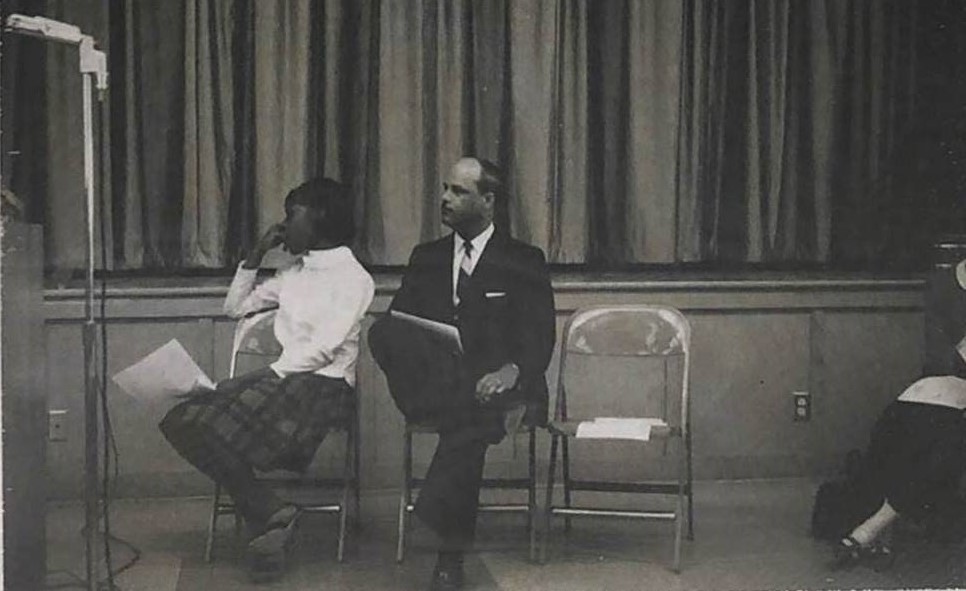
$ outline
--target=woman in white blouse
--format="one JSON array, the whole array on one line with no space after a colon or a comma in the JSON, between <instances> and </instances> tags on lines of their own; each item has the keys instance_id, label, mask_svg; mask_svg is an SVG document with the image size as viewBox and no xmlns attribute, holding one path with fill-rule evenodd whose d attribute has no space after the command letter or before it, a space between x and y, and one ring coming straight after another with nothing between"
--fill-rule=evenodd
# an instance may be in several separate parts
<instances>
[{"instance_id":1,"label":"woman in white blouse","mask_svg":"<svg viewBox=\"0 0 966 591\"><path fill-rule=\"evenodd\" d=\"M348 420L354 401L354 383L361 322L374 296L373 280L347 247L354 234L353 204L345 186L329 179L314 179L292 190L285 199L286 221L269 229L235 273L225 303L225 313L237 319L262 310L277 308L273 332L282 346L281 356L266 368L220 382L214 392L200 392L169 411L159 426L173 447L193 465L225 488L232 496L238 510L254 533L247 553L253 573L259 580L279 574L299 511L296 506L283 502L269 486L255 479L253 470L286 469L304 471L330 427ZM298 258L295 264L256 286L257 270L266 252L280 244Z\"/></svg>"}]
</instances>

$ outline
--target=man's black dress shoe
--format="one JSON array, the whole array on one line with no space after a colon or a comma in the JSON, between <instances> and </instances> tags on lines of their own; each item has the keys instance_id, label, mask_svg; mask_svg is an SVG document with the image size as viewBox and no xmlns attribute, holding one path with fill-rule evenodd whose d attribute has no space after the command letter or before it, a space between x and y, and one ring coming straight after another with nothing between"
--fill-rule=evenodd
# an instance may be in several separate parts
<instances>
[{"instance_id":1,"label":"man's black dress shoe","mask_svg":"<svg viewBox=\"0 0 966 591\"><path fill-rule=\"evenodd\" d=\"M440 554L435 568L430 586L430 591L456 591L462 589L464 585L464 575L462 561L462 557L450 555Z\"/></svg>"}]
</instances>

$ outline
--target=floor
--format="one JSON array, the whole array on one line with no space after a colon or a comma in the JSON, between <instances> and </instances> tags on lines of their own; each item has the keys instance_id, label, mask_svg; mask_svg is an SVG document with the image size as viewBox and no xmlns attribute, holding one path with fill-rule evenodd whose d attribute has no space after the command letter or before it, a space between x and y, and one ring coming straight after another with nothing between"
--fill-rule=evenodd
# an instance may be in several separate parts
<instances>
[{"instance_id":1,"label":"floor","mask_svg":"<svg viewBox=\"0 0 966 591\"><path fill-rule=\"evenodd\" d=\"M864 566L838 573L828 570L829 548L809 538L807 528L815 482L800 480L697 483L695 541L685 543L682 574L671 572L671 525L596 519L574 520L571 532L565 536L562 521L555 522L546 565L527 563L523 519L513 515L486 515L480 521L477 551L466 558L467 590L622 590L877 589L966 587L966 544L936 545L907 532L896 541L897 559L893 567L880 573ZM343 565L335 561L335 519L327 516L312 516L302 525L298 543L284 580L264 586L249 583L242 559L243 544L235 535L229 518L219 536L217 560L207 565L202 558L208 503L205 499L118 500L111 510L111 532L140 549L140 559L114 579L124 591L220 591L253 589L300 590L411 590L425 589L434 558L426 531L414 525L406 559L401 565L394 562L395 526L391 496L365 500L367 514ZM55 504L48 509L48 588L70 587L83 572L82 508L75 504ZM133 551L118 541L110 545L114 567L130 562Z\"/></svg>"}]
</instances>

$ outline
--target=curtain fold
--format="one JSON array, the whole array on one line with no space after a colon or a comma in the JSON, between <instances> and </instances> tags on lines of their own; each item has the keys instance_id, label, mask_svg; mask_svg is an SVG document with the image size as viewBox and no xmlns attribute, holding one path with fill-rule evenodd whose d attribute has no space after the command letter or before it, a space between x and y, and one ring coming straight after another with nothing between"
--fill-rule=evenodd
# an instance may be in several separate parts
<instances>
[{"instance_id":1,"label":"curtain fold","mask_svg":"<svg viewBox=\"0 0 966 591\"><path fill-rule=\"evenodd\" d=\"M675 261L675 166L680 86L679 70L682 29L682 4L677 1L638 2L627 0L621 2L595 3L588 5L587 16L591 39L587 71L590 93L587 127L590 141L587 177L591 179L585 199L590 206L591 218L584 257L608 266L632 261L671 262Z\"/></svg>"},{"instance_id":2,"label":"curtain fold","mask_svg":"<svg viewBox=\"0 0 966 591\"><path fill-rule=\"evenodd\" d=\"M284 194L311 176L323 174L350 183L356 198L359 230L356 251L369 264L403 265L412 245L444 234L439 215L440 182L455 159L470 154L494 160L506 171L509 198L497 216L516 235L543 248L551 261L609 268L638 263L875 263L895 254L900 207L889 177L916 108L917 4L895 0L677 0L589 2L585 0L173 0L164 2L48 0L42 10L111 42L109 248L116 268L222 268L232 266L265 228L281 218ZM7 158L24 190L46 199L49 263L62 269L83 266L79 161L80 132L69 57L47 50L45 111L48 123L45 142L35 142L49 173L46 178Z\"/></svg>"},{"instance_id":3,"label":"curtain fold","mask_svg":"<svg viewBox=\"0 0 966 591\"><path fill-rule=\"evenodd\" d=\"M42 158L43 171L35 190L28 189L28 194L47 196L43 203L45 230L45 251L56 256L46 258L56 266L80 268L86 266L86 195L84 183L82 95L82 78L79 72L78 50L71 46L32 40L34 47L45 59L45 91L41 99L46 103L42 116L46 124L36 129L21 129L24 134L46 133L41 143L45 149L39 155L21 151L20 159ZM65 0L47 0L44 13L55 19L75 23L85 31L97 36L100 48L110 51L107 38L108 22L107 6L84 6ZM110 194L110 154L104 154L100 135L95 127L95 155L104 155L105 193ZM96 100L93 104L95 123L100 120L100 109ZM100 252L100 232L95 230L95 253ZM33 104L39 97L28 95L21 98ZM109 203L105 208L108 227L111 222ZM109 136L111 120L103 121ZM104 195L98 191L95 196L99 201ZM36 113L34 105L27 109ZM100 171L96 168L95 173L100 179ZM100 267L99 259L94 263ZM107 247L113 249L109 241Z\"/></svg>"},{"instance_id":4,"label":"curtain fold","mask_svg":"<svg viewBox=\"0 0 966 591\"><path fill-rule=\"evenodd\" d=\"M913 60L915 39L911 29L898 24L915 16L915 7L909 3L755 1L744 3L723 3L696 0L687 4L684 112L691 114L682 127L678 182L679 226L685 238L681 260L736 262L825 262L838 243L837 260L875 259L885 238L880 221L893 202L886 187L872 187L883 174L882 163L896 147L898 134L910 124L915 86L909 69L896 67L896 60Z\"/></svg>"},{"instance_id":5,"label":"curtain fold","mask_svg":"<svg viewBox=\"0 0 966 591\"><path fill-rule=\"evenodd\" d=\"M554 85L551 157L553 161L553 187L550 197L554 203L548 259L555 262L566 263L584 262L589 234L588 224L590 217L590 180L587 175L590 152L588 111L589 107L588 54L587 2L583 0L563 0L558 3L555 50L557 54Z\"/></svg>"},{"instance_id":6,"label":"curtain fold","mask_svg":"<svg viewBox=\"0 0 966 591\"><path fill-rule=\"evenodd\" d=\"M112 76L112 97L117 99L111 116L118 128L112 137L119 158L114 161L114 202L122 217L114 223L115 238L120 243L119 266L130 268L177 267L183 264L181 249L185 176L184 150L186 131L184 126L186 109L185 76L186 1L180 0L155 4L147 4L132 0L123 0L111 17L121 29L123 46L113 49L124 54L124 68L119 76Z\"/></svg>"},{"instance_id":7,"label":"curtain fold","mask_svg":"<svg viewBox=\"0 0 966 591\"><path fill-rule=\"evenodd\" d=\"M284 218L283 200L288 190L307 179L314 172L316 154L309 154L311 132L307 123L310 119L309 97L311 62L326 56L312 56L310 40L314 20L320 18L318 2L256 2L254 6L254 80L255 154L255 191L258 233Z\"/></svg>"},{"instance_id":8,"label":"curtain fold","mask_svg":"<svg viewBox=\"0 0 966 591\"><path fill-rule=\"evenodd\" d=\"M185 166L183 195L182 240L183 263L189 266L218 267L226 265L226 234L237 230L229 225L228 206L234 181L236 152L234 126L235 117L233 43L235 21L234 2L223 0L187 0L185 7L185 115L184 158Z\"/></svg>"},{"instance_id":9,"label":"curtain fold","mask_svg":"<svg viewBox=\"0 0 966 591\"><path fill-rule=\"evenodd\" d=\"M510 0L505 8L506 50L504 54L506 77L504 90L508 106L502 120L506 128L500 159L507 181L507 192L510 197L506 211L512 233L522 240L538 245L549 253L557 249L555 238L559 233L553 224L558 196L555 185L555 117L554 98L557 94L555 83L559 3L554 0Z\"/></svg>"}]
</instances>

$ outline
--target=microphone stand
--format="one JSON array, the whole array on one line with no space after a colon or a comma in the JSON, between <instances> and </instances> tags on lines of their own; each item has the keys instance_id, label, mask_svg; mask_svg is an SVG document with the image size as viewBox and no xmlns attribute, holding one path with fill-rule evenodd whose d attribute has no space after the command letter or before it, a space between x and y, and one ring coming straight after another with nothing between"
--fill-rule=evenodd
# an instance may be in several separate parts
<instances>
[{"instance_id":1,"label":"microphone stand","mask_svg":"<svg viewBox=\"0 0 966 591\"><path fill-rule=\"evenodd\" d=\"M82 34L78 27L51 19L14 14L9 16L4 26L5 31L78 46L79 52L79 69L82 76L84 149L83 153L86 208L87 271L86 275L85 322L83 328L84 365L85 467L84 490L85 514L85 546L86 582L88 591L98 591L97 540L99 516L98 453L98 381L95 350L96 336L96 323L94 315L94 280L95 248L94 241L95 211L92 91L95 86L98 90L98 100L103 101L107 85L107 66L105 52L96 49L92 36Z\"/></svg>"}]
</instances>

